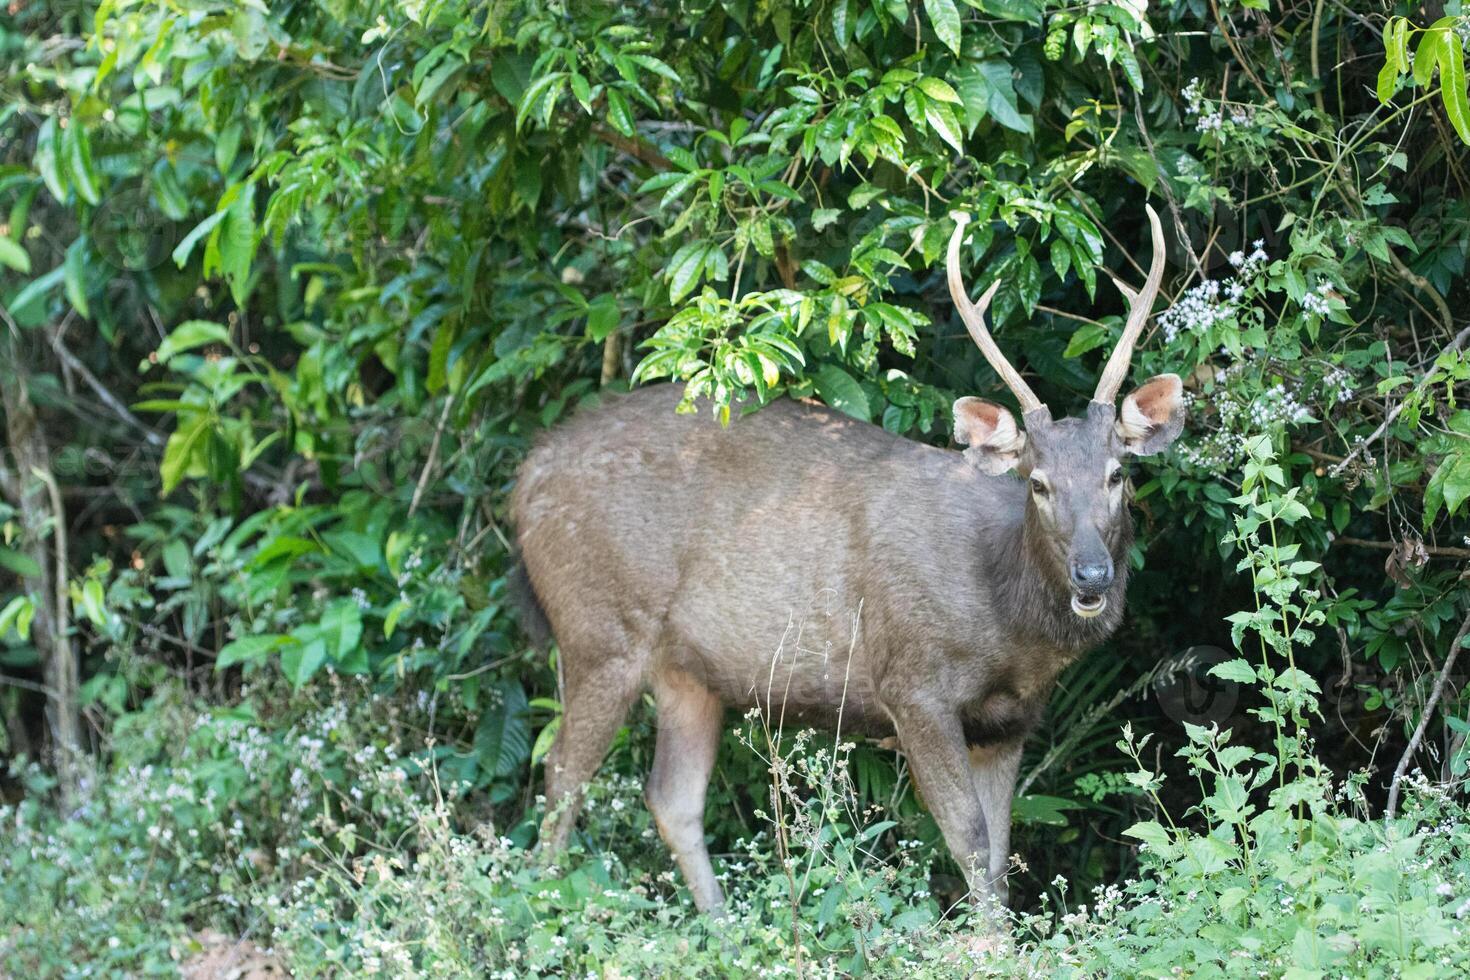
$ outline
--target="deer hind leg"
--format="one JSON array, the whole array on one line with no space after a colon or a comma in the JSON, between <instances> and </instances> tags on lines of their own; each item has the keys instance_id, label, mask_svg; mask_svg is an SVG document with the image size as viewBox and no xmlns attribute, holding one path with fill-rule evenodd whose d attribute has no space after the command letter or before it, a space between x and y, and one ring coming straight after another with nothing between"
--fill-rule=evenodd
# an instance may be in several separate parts
<instances>
[{"instance_id":1,"label":"deer hind leg","mask_svg":"<svg viewBox=\"0 0 1470 980\"><path fill-rule=\"evenodd\" d=\"M975 793L984 812L988 839L988 885L997 901L1004 906L1008 900L1008 880L1012 803L1023 743L1019 741L969 749Z\"/></svg>"},{"instance_id":2,"label":"deer hind leg","mask_svg":"<svg viewBox=\"0 0 1470 980\"><path fill-rule=\"evenodd\" d=\"M641 671L626 662L614 660L601 663L596 671L584 672L566 669L562 721L545 766L547 812L540 831L540 850L552 859L566 849L582 803L587 782L593 778L642 687ZM562 660L564 667L570 668L569 651L563 647Z\"/></svg>"},{"instance_id":3,"label":"deer hind leg","mask_svg":"<svg viewBox=\"0 0 1470 980\"><path fill-rule=\"evenodd\" d=\"M723 705L709 689L684 672L665 670L655 676L653 684L657 707L658 732L653 767L645 787L645 797L660 834L676 860L699 911L718 915L723 906L723 895L715 876L705 842L704 815L707 789L714 765L722 727Z\"/></svg>"}]
</instances>

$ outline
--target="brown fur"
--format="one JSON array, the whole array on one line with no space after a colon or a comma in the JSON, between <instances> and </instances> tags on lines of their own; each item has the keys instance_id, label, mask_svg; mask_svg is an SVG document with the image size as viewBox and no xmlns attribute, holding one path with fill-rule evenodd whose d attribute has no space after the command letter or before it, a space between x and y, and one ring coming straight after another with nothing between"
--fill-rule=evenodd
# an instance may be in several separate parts
<instances>
[{"instance_id":1,"label":"brown fur","mask_svg":"<svg viewBox=\"0 0 1470 980\"><path fill-rule=\"evenodd\" d=\"M922 793L974 888L1004 894L1011 796L1022 738L1037 724L1060 669L1115 630L1122 618L1131 525L1122 487L1107 485L1107 474L1127 449L1110 407L1094 404L1084 418L1051 421L1043 408L1027 415L1025 439L1008 441L1020 478L982 473L983 435L964 455L915 443L821 406L782 399L721 429L709 416L676 415L679 389L662 385L610 399L552 432L525 461L511 503L525 572L560 648L564 718L547 765L548 815L542 844L554 853L566 845L582 792L639 692L655 691L660 731L647 799L701 909L717 910L722 900L705 849L701 816L724 707L760 708L791 722L840 725L844 733L897 734ZM1116 568L1102 613L1088 620L1073 613L1069 569L1080 557ZM1051 489L1039 504L1025 481L1034 475ZM988 409L973 416L981 429L997 420ZM1163 405L1177 422L1178 400Z\"/></svg>"}]
</instances>

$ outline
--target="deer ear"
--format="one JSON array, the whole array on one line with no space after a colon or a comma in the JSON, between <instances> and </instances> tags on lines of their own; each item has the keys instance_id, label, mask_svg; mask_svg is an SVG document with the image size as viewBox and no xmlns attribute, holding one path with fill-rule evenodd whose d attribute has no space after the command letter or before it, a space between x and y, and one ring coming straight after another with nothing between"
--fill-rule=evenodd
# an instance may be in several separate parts
<instances>
[{"instance_id":1,"label":"deer ear","mask_svg":"<svg viewBox=\"0 0 1470 980\"><path fill-rule=\"evenodd\" d=\"M967 460L983 472L992 475L1003 473L1016 465L1026 441L1025 433L1019 430L1011 413L1001 405L975 397L962 397L953 404L955 441L968 447L963 454Z\"/></svg>"},{"instance_id":2,"label":"deer ear","mask_svg":"<svg viewBox=\"0 0 1470 980\"><path fill-rule=\"evenodd\" d=\"M1124 398L1115 428L1128 453L1138 455L1152 455L1168 447L1181 433L1185 416L1182 382L1176 374L1163 374L1152 378Z\"/></svg>"}]
</instances>

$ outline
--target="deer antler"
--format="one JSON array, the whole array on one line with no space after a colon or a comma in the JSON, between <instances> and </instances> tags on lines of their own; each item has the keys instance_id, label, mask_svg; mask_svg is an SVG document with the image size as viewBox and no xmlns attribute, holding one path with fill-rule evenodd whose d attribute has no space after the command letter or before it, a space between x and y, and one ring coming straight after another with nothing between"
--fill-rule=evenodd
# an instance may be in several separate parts
<instances>
[{"instance_id":1,"label":"deer antler","mask_svg":"<svg viewBox=\"0 0 1470 980\"><path fill-rule=\"evenodd\" d=\"M993 283L981 297L977 305L970 301L960 272L959 253L970 216L962 212L952 212L951 217L957 224L948 246L946 264L948 285L953 300L972 338L993 368L1016 397L1023 415L1044 406L1018 372L1006 359L993 339L985 324L984 315L1001 282Z\"/></svg>"},{"instance_id":2,"label":"deer antler","mask_svg":"<svg viewBox=\"0 0 1470 980\"><path fill-rule=\"evenodd\" d=\"M1151 228L1153 255L1151 267L1142 289L1136 292L1115 277L1109 276L1130 305L1129 313L1122 336L1106 363L1092 401L1112 405L1128 372L1135 344L1150 314L1162 281L1165 265L1165 246L1160 219L1152 206L1144 204Z\"/></svg>"}]
</instances>

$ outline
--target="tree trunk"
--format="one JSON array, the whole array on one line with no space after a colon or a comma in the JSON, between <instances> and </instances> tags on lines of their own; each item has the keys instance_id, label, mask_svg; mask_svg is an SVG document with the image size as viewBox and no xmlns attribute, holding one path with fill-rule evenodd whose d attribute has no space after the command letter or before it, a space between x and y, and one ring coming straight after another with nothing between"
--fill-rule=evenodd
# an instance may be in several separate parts
<instances>
[{"instance_id":1,"label":"tree trunk","mask_svg":"<svg viewBox=\"0 0 1470 980\"><path fill-rule=\"evenodd\" d=\"M4 406L8 452L0 468L6 470L0 484L20 514L23 531L21 545L39 572L21 579L36 608L31 637L39 653L46 692L46 719L50 740L50 754L65 801L74 800L79 789L82 733L78 701L79 666L70 633L65 509L52 471L50 448L29 396L29 382L21 339L11 332L0 347L5 356L0 364L0 396Z\"/></svg>"}]
</instances>

